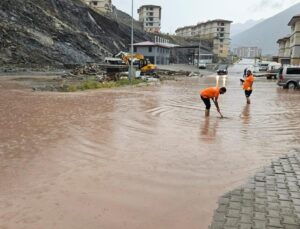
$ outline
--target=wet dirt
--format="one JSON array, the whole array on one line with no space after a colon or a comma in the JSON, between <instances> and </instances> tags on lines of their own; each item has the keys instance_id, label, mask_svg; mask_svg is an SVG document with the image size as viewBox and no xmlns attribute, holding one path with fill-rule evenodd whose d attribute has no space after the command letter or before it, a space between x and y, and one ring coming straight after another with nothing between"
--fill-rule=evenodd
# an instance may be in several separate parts
<instances>
[{"instance_id":1,"label":"wet dirt","mask_svg":"<svg viewBox=\"0 0 300 229\"><path fill-rule=\"evenodd\" d=\"M70 93L33 92L19 88L6 88L0 82L0 228L28 229L39 228L90 228L113 229L117 228L140 229L162 229L207 228L210 222L219 196L228 191L242 184L258 169L274 159L299 147L300 139L300 125L299 91L279 89L274 81L261 78L256 79L250 105L247 104L239 82L244 66L240 65L229 69L229 75L218 77L214 74L204 77L195 77L177 81L167 81L155 86L101 90ZM226 85L228 92L220 97L220 107L226 119L220 119L213 106L210 118L204 118L204 105L199 97L199 90L216 84L216 79L222 85Z\"/></svg>"}]
</instances>

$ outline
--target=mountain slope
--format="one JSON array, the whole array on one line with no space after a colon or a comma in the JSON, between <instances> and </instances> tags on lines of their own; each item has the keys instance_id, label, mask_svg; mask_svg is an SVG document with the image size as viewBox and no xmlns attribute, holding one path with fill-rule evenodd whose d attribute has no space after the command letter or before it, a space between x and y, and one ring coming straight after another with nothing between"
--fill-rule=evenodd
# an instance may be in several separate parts
<instances>
[{"instance_id":1,"label":"mountain slope","mask_svg":"<svg viewBox=\"0 0 300 229\"><path fill-rule=\"evenodd\" d=\"M13 0L0 0L0 65L15 65L37 67L50 66L62 66L66 64L78 64L90 61L101 61L106 56L121 50L127 50L130 43L131 28L127 25L100 14L88 7L79 0ZM147 40L152 40L152 36L140 30L135 30L134 38L135 42Z\"/></svg>"},{"instance_id":2,"label":"mountain slope","mask_svg":"<svg viewBox=\"0 0 300 229\"><path fill-rule=\"evenodd\" d=\"M265 19L262 19L258 20L249 20L244 23L238 23L232 24L230 30L231 30L230 33L231 37L236 35L249 29L259 23L263 21Z\"/></svg>"},{"instance_id":3,"label":"mountain slope","mask_svg":"<svg viewBox=\"0 0 300 229\"><path fill-rule=\"evenodd\" d=\"M290 33L290 28L287 24L294 15L299 14L300 10L300 3L299 3L272 17L267 19L262 22L243 32L232 37L232 41L231 46L233 48L243 46L257 46L263 49L262 50L263 54L269 54L273 55L278 53L278 46L276 42L279 38L283 37Z\"/></svg>"}]
</instances>

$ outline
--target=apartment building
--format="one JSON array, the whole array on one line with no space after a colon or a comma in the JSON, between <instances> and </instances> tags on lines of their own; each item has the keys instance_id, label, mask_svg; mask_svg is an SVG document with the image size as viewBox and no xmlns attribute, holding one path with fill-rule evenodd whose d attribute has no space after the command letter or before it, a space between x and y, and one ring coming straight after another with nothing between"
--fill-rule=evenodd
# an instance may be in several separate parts
<instances>
[{"instance_id":1,"label":"apartment building","mask_svg":"<svg viewBox=\"0 0 300 229\"><path fill-rule=\"evenodd\" d=\"M200 23L194 26L188 26L179 28L175 31L176 35L184 37L198 37L202 40L209 40L212 42L213 46L213 54L221 58L225 58L228 57L230 48L230 26L232 22L232 21L220 19L214 19L216 20L212 20Z\"/></svg>"},{"instance_id":2,"label":"apartment building","mask_svg":"<svg viewBox=\"0 0 300 229\"><path fill-rule=\"evenodd\" d=\"M103 12L112 12L112 0L84 0L89 6L97 9Z\"/></svg>"},{"instance_id":3,"label":"apartment building","mask_svg":"<svg viewBox=\"0 0 300 229\"><path fill-rule=\"evenodd\" d=\"M234 54L235 55L236 55L241 58L253 58L261 56L262 51L263 50L257 47L237 47L239 48L234 48L233 52Z\"/></svg>"},{"instance_id":4,"label":"apartment building","mask_svg":"<svg viewBox=\"0 0 300 229\"><path fill-rule=\"evenodd\" d=\"M290 64L291 62L290 42L290 35L285 37L284 37L280 39L279 38L277 42L279 46L278 57L278 62L282 64L283 65Z\"/></svg>"},{"instance_id":5,"label":"apartment building","mask_svg":"<svg viewBox=\"0 0 300 229\"><path fill-rule=\"evenodd\" d=\"M139 21L143 23L143 27L145 31L155 33L159 33L161 28L161 6L153 5L142 5L138 10L139 17Z\"/></svg>"},{"instance_id":6,"label":"apartment building","mask_svg":"<svg viewBox=\"0 0 300 229\"><path fill-rule=\"evenodd\" d=\"M300 14L293 17L292 18L288 24L290 27L291 25L291 35L289 40L289 44L291 60L291 64L294 65L300 65Z\"/></svg>"},{"instance_id":7,"label":"apartment building","mask_svg":"<svg viewBox=\"0 0 300 229\"><path fill-rule=\"evenodd\" d=\"M277 40L277 42L279 46L278 55L278 59L281 64L283 64L300 65L300 14L299 14L292 17L288 24L291 28L291 35L286 36Z\"/></svg>"}]
</instances>

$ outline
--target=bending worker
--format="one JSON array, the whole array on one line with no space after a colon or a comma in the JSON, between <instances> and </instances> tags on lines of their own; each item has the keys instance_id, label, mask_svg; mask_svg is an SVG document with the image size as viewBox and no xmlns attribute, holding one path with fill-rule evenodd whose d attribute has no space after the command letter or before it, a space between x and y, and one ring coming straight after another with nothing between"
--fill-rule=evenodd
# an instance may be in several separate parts
<instances>
[{"instance_id":1,"label":"bending worker","mask_svg":"<svg viewBox=\"0 0 300 229\"><path fill-rule=\"evenodd\" d=\"M246 78L245 80L241 80L243 83L243 89L244 89L247 102L247 104L250 104L250 96L252 93L252 89L254 88L252 88L254 80L254 78L251 71L249 70L247 70Z\"/></svg>"},{"instance_id":2,"label":"bending worker","mask_svg":"<svg viewBox=\"0 0 300 229\"><path fill-rule=\"evenodd\" d=\"M210 106L211 108L210 98L213 101L217 109L217 110L221 116L222 119L223 117L223 116L220 111L220 109L218 103L218 98L220 94L224 94L226 92L226 88L224 87L218 88L220 87L209 87L211 88L207 88L200 92L200 94L201 98L206 106L205 115L207 117L209 116Z\"/></svg>"}]
</instances>

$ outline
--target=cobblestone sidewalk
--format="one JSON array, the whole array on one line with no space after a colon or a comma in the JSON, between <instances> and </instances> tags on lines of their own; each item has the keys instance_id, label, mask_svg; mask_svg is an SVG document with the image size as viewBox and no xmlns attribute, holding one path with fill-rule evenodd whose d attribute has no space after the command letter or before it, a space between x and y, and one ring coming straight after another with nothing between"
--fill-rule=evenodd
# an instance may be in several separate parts
<instances>
[{"instance_id":1,"label":"cobblestone sidewalk","mask_svg":"<svg viewBox=\"0 0 300 229\"><path fill-rule=\"evenodd\" d=\"M210 229L276 229L280 228L291 229L300 229L300 153L284 156L259 172L244 186L228 193L221 197L218 202L218 208L216 209Z\"/></svg>"}]
</instances>

